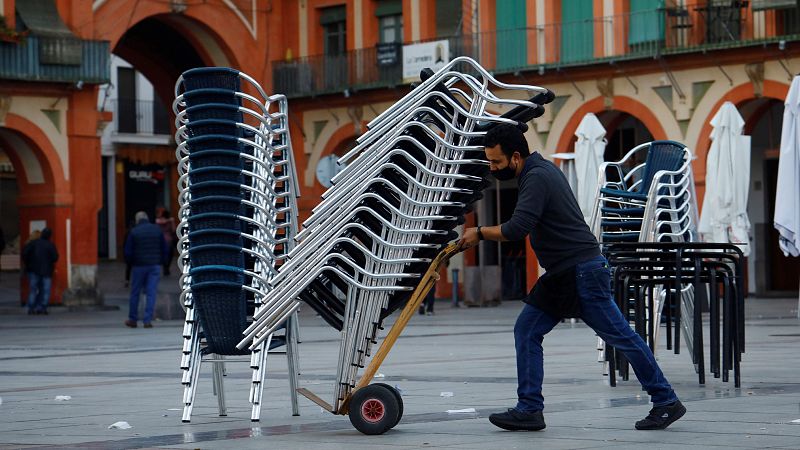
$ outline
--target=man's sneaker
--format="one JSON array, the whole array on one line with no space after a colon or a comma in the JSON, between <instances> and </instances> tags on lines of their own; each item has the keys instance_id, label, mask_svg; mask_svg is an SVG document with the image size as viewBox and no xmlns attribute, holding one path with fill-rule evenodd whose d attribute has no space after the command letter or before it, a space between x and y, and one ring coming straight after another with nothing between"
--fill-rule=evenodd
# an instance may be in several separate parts
<instances>
[{"instance_id":1,"label":"man's sneaker","mask_svg":"<svg viewBox=\"0 0 800 450\"><path fill-rule=\"evenodd\" d=\"M145 328L153 328L153 327L152 323L144 323L143 326Z\"/></svg>"},{"instance_id":2,"label":"man's sneaker","mask_svg":"<svg viewBox=\"0 0 800 450\"><path fill-rule=\"evenodd\" d=\"M137 326L137 321L127 320L124 322L125 326L126 326L130 328L136 328Z\"/></svg>"},{"instance_id":3,"label":"man's sneaker","mask_svg":"<svg viewBox=\"0 0 800 450\"><path fill-rule=\"evenodd\" d=\"M539 431L546 427L543 417L542 411L526 412L518 410L514 408L509 408L507 412L491 414L489 417L489 421L496 426L503 429L513 431L523 430L532 431Z\"/></svg>"},{"instance_id":4,"label":"man's sneaker","mask_svg":"<svg viewBox=\"0 0 800 450\"><path fill-rule=\"evenodd\" d=\"M679 400L667 405L652 408L647 417L641 420L636 422L635 427L638 430L658 430L667 428L671 424L679 419L686 413L686 409Z\"/></svg>"}]
</instances>

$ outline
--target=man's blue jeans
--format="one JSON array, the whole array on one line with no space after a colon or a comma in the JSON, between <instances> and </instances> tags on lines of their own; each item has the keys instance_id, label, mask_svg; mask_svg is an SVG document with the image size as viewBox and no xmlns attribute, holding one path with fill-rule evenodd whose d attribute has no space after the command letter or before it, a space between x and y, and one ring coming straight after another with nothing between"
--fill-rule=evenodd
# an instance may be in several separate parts
<instances>
[{"instance_id":1,"label":"man's blue jeans","mask_svg":"<svg viewBox=\"0 0 800 450\"><path fill-rule=\"evenodd\" d=\"M138 319L138 309L141 291L144 288L146 299L145 311L143 321L146 325L152 321L156 300L157 288L161 275L161 265L150 265L148 266L133 266L131 273L131 292L129 302L129 320L136 322Z\"/></svg>"},{"instance_id":2,"label":"man's blue jeans","mask_svg":"<svg viewBox=\"0 0 800 450\"><path fill-rule=\"evenodd\" d=\"M607 343L622 351L630 363L639 381L650 396L654 406L661 406L678 400L676 395L660 369L651 351L639 335L635 333L614 302L611 291L610 272L607 261L602 255L576 266L577 293L581 304L581 318ZM518 381L518 402L516 409L523 411L534 411L543 410L542 382L544 377L542 344L544 337L560 320L529 304L526 304L518 317L514 330L516 348Z\"/></svg>"},{"instance_id":3,"label":"man's blue jeans","mask_svg":"<svg viewBox=\"0 0 800 450\"><path fill-rule=\"evenodd\" d=\"M29 287L29 294L27 306L28 311L35 312L41 312L46 311L49 302L51 290L52 277L44 277L28 271Z\"/></svg>"}]
</instances>

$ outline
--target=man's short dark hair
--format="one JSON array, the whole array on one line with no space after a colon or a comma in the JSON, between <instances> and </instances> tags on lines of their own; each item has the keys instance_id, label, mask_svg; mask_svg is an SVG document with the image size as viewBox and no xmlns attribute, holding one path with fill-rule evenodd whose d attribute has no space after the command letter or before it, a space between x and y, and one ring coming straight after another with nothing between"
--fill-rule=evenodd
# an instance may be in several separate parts
<instances>
[{"instance_id":1,"label":"man's short dark hair","mask_svg":"<svg viewBox=\"0 0 800 450\"><path fill-rule=\"evenodd\" d=\"M516 126L509 124L499 124L488 131L484 138L484 147L494 147L499 144L502 152L510 159L514 152L518 152L524 158L530 155L529 146L522 131Z\"/></svg>"}]
</instances>

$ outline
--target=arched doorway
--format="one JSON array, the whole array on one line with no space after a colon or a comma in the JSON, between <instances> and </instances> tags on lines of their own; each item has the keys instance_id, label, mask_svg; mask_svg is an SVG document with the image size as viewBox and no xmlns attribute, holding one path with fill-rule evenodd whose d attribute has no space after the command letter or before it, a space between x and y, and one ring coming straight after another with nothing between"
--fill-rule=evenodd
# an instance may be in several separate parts
<instances>
[{"instance_id":1,"label":"arched doorway","mask_svg":"<svg viewBox=\"0 0 800 450\"><path fill-rule=\"evenodd\" d=\"M131 226L136 211L144 211L153 219L157 208L163 207L175 215L178 207L176 190L177 166L173 136L175 129L171 105L174 98L174 85L180 74L191 68L218 65L234 65L220 38L199 21L174 14L154 14L139 21L125 31L113 45L111 84L102 88L98 102L103 109L111 111L114 117L113 124L103 134L103 186L104 198L99 223L99 256L114 258L120 256L126 232Z\"/></svg>"},{"instance_id":2,"label":"arched doorway","mask_svg":"<svg viewBox=\"0 0 800 450\"><path fill-rule=\"evenodd\" d=\"M641 120L626 112L615 110L609 110L597 114L598 119L606 130L606 135L607 143L604 155L604 161L618 161L629 151L640 144L652 141L654 139L652 133Z\"/></svg>"},{"instance_id":3,"label":"arched doorway","mask_svg":"<svg viewBox=\"0 0 800 450\"><path fill-rule=\"evenodd\" d=\"M47 227L53 231L52 240L59 254L59 259L55 265L51 289L50 304L62 304L64 291L68 288L71 268L70 254L68 247L73 204L63 173L59 158L49 141L33 123L15 114L9 114L6 119L5 127L0 126L0 212L0 224L6 246L0 257L0 268L4 272L0 277L0 287L24 304L28 292L26 279L20 273L22 264L20 257L22 250L33 234Z\"/></svg>"},{"instance_id":4,"label":"arched doorway","mask_svg":"<svg viewBox=\"0 0 800 450\"><path fill-rule=\"evenodd\" d=\"M795 295L800 279L800 262L797 258L787 257L780 251L778 243L778 234L773 224L781 134L784 105L782 100L764 97L745 101L739 104L738 108L746 122L744 133L751 136L751 156L750 193L748 203L748 213L751 223L751 251L748 260L748 271L749 291L759 295L770 294L791 293Z\"/></svg>"},{"instance_id":5,"label":"arched doorway","mask_svg":"<svg viewBox=\"0 0 800 450\"><path fill-rule=\"evenodd\" d=\"M13 163L1 145L0 148L0 211L4 211L0 216L0 272L10 272L19 270L20 238L20 229L18 208L16 204L19 193L17 175ZM8 274L0 273L0 282L4 289L11 289Z\"/></svg>"}]
</instances>

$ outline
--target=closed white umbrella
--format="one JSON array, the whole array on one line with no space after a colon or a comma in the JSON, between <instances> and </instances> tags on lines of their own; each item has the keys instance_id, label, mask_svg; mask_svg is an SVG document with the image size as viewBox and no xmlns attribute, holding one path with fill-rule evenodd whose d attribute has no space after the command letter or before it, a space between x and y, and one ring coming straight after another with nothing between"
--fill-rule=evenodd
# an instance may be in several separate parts
<instances>
[{"instance_id":1,"label":"closed white umbrella","mask_svg":"<svg viewBox=\"0 0 800 450\"><path fill-rule=\"evenodd\" d=\"M564 174L573 193L573 194L577 196L577 176L575 166L575 153L571 152L562 152L553 154L552 157Z\"/></svg>"},{"instance_id":2,"label":"closed white umbrella","mask_svg":"<svg viewBox=\"0 0 800 450\"><path fill-rule=\"evenodd\" d=\"M776 197L775 204L774 226L780 233L779 244L781 249L786 256L800 256L800 91L800 76L796 76L792 82L785 104L780 150Z\"/></svg>"},{"instance_id":3,"label":"closed white umbrella","mask_svg":"<svg viewBox=\"0 0 800 450\"><path fill-rule=\"evenodd\" d=\"M706 188L702 212L698 228L703 240L712 242L749 243L750 222L747 213L747 203L749 190L750 168L750 137L741 135L745 122L731 102L725 102L710 122L713 127L711 135L712 143L707 159ZM741 245L746 257L749 253L749 245Z\"/></svg>"},{"instance_id":4,"label":"closed white umbrella","mask_svg":"<svg viewBox=\"0 0 800 450\"><path fill-rule=\"evenodd\" d=\"M596 116L592 113L587 113L582 120L575 133L578 139L575 145L575 167L578 182L576 196L582 212L587 223L589 222L594 206L598 177L599 166L603 161L603 157L606 145L605 135L606 131Z\"/></svg>"}]
</instances>

